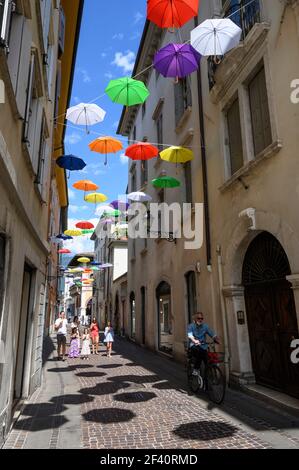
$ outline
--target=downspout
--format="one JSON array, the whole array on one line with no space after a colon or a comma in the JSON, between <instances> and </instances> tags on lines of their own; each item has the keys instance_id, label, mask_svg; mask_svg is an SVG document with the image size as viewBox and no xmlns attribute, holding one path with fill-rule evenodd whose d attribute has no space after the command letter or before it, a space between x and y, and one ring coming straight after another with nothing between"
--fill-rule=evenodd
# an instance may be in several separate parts
<instances>
[{"instance_id":1,"label":"downspout","mask_svg":"<svg viewBox=\"0 0 299 470\"><path fill-rule=\"evenodd\" d=\"M219 244L217 247L218 270L219 283L220 297L221 312L223 328L224 340L224 350L225 356L224 360L225 366L225 373L226 383L229 384L229 376L230 372L229 367L229 363L230 357L228 345L228 332L227 319L226 308L223 293L223 279L222 264L221 247Z\"/></svg>"},{"instance_id":2,"label":"downspout","mask_svg":"<svg viewBox=\"0 0 299 470\"><path fill-rule=\"evenodd\" d=\"M203 184L204 202L205 224L206 250L207 266L210 273L211 271L211 245L210 222L209 206L208 189L207 167L206 158L205 133L204 125L203 102L202 87L201 70L201 66L200 66L197 73L198 97L199 122L200 124L200 139L202 162L202 174ZM199 25L198 18L196 16L194 20L195 28Z\"/></svg>"}]
</instances>

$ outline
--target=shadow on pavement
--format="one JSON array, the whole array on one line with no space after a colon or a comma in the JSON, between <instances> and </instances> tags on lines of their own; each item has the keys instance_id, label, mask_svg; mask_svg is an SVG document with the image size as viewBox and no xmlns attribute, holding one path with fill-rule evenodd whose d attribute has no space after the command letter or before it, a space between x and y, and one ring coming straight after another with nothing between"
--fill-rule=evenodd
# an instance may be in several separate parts
<instances>
[{"instance_id":1,"label":"shadow on pavement","mask_svg":"<svg viewBox=\"0 0 299 470\"><path fill-rule=\"evenodd\" d=\"M145 402L157 397L158 396L154 393L150 392L136 391L138 392L127 393L123 393L116 395L112 396L114 400L126 403L132 403Z\"/></svg>"},{"instance_id":2,"label":"shadow on pavement","mask_svg":"<svg viewBox=\"0 0 299 470\"><path fill-rule=\"evenodd\" d=\"M89 388L80 389L79 392L83 395L87 394L92 395L98 395L98 396L117 393L118 391L122 389L129 388L130 386L131 385L127 383L118 381L120 382L116 384L117 383L106 382L98 384L96 386Z\"/></svg>"},{"instance_id":3,"label":"shadow on pavement","mask_svg":"<svg viewBox=\"0 0 299 470\"><path fill-rule=\"evenodd\" d=\"M190 423L182 424L172 431L175 435L183 439L194 440L207 441L225 438L231 437L238 432L237 428L227 423L214 421L202 421L200 422L194 422Z\"/></svg>"},{"instance_id":4,"label":"shadow on pavement","mask_svg":"<svg viewBox=\"0 0 299 470\"><path fill-rule=\"evenodd\" d=\"M92 378L97 377L102 377L107 375L107 374L102 372L98 372L94 371L96 372L84 372L76 373L75 375L78 377L84 377L88 378L88 377Z\"/></svg>"},{"instance_id":5,"label":"shadow on pavement","mask_svg":"<svg viewBox=\"0 0 299 470\"><path fill-rule=\"evenodd\" d=\"M64 395L52 397L49 401L54 403L58 401L58 400L62 402L65 405L80 405L84 403L88 403L94 401L94 397L88 395L88 394L84 396L80 395L72 394L67 394L69 395Z\"/></svg>"},{"instance_id":6,"label":"shadow on pavement","mask_svg":"<svg viewBox=\"0 0 299 470\"><path fill-rule=\"evenodd\" d=\"M136 415L131 411L126 409L114 408L105 408L103 409L98 409L92 410L84 414L83 415L84 420L98 423L107 424L131 421Z\"/></svg>"},{"instance_id":7,"label":"shadow on pavement","mask_svg":"<svg viewBox=\"0 0 299 470\"><path fill-rule=\"evenodd\" d=\"M105 365L99 365L97 366L98 368L109 369L117 368L122 367L122 364L109 364Z\"/></svg>"},{"instance_id":8,"label":"shadow on pavement","mask_svg":"<svg viewBox=\"0 0 299 470\"><path fill-rule=\"evenodd\" d=\"M158 382L162 380L160 376L156 375L140 375L142 376L136 375L124 375L122 376L117 376L109 377L108 380L114 382L118 382L120 381L125 382L129 382L138 384L149 383L153 383Z\"/></svg>"},{"instance_id":9,"label":"shadow on pavement","mask_svg":"<svg viewBox=\"0 0 299 470\"><path fill-rule=\"evenodd\" d=\"M49 429L54 429L58 428L62 426L70 420L61 415L54 415L49 417L50 416L39 418L35 417L26 419L19 419L15 425L13 429L35 432L41 431Z\"/></svg>"}]
</instances>

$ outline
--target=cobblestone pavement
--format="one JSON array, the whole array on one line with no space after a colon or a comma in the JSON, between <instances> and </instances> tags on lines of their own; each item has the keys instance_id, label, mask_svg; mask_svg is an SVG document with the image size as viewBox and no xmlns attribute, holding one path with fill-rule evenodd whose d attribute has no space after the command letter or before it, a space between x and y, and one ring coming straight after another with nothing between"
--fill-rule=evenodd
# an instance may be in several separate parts
<instances>
[{"instance_id":1,"label":"cobblestone pavement","mask_svg":"<svg viewBox=\"0 0 299 470\"><path fill-rule=\"evenodd\" d=\"M223 408L214 408L204 400L189 394L185 386L184 368L167 359L156 355L124 340L118 340L111 358L106 357L103 345L100 349L100 355L92 355L89 360L71 359L64 363L51 358L46 363L43 386L24 407L20 416L6 442L4 448L53 448L116 449L204 449L240 449L280 447L282 442L287 442L286 447L299 448L299 442L293 435L291 436L259 418L250 417L244 412L246 427L241 424L239 415L236 420L234 407L240 408L238 401L232 401ZM270 438L268 432L272 433Z\"/></svg>"}]
</instances>

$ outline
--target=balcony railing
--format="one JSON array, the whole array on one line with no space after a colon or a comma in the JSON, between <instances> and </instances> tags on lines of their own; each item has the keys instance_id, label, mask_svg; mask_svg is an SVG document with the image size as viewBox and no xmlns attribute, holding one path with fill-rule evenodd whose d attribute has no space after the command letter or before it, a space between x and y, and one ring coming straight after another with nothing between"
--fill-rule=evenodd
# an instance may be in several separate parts
<instances>
[{"instance_id":1,"label":"balcony railing","mask_svg":"<svg viewBox=\"0 0 299 470\"><path fill-rule=\"evenodd\" d=\"M255 24L261 22L261 13L260 0L231 0L224 3L223 12L222 16L226 18L228 17L242 29L242 35L241 39L244 40ZM224 57L218 57L217 63L215 63L214 57L209 57L208 61L209 73L209 81L210 89L214 86L215 82L215 75L218 65L222 61Z\"/></svg>"}]
</instances>

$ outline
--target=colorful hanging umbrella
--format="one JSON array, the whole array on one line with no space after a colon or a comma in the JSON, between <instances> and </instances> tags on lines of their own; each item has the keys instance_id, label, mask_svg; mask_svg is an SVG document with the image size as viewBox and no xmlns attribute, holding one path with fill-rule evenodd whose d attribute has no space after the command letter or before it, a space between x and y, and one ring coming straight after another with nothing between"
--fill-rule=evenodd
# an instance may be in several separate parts
<instances>
[{"instance_id":1,"label":"colorful hanging umbrella","mask_svg":"<svg viewBox=\"0 0 299 470\"><path fill-rule=\"evenodd\" d=\"M147 0L147 19L153 22L158 26L162 28L180 28L192 18L198 15L199 7L199 0Z\"/></svg>"},{"instance_id":2,"label":"colorful hanging umbrella","mask_svg":"<svg viewBox=\"0 0 299 470\"><path fill-rule=\"evenodd\" d=\"M81 221L83 222L78 222L76 225L77 228L86 230L91 229L95 228L94 227L94 226L91 222L85 221Z\"/></svg>"},{"instance_id":3,"label":"colorful hanging umbrella","mask_svg":"<svg viewBox=\"0 0 299 470\"><path fill-rule=\"evenodd\" d=\"M143 192L133 192L128 195L128 199L135 202L147 202L152 201L152 197L148 195Z\"/></svg>"},{"instance_id":4,"label":"colorful hanging umbrella","mask_svg":"<svg viewBox=\"0 0 299 470\"><path fill-rule=\"evenodd\" d=\"M91 194L87 194L84 199L87 202L97 204L104 202L108 200L108 198L106 195L99 193L89 193Z\"/></svg>"},{"instance_id":5,"label":"colorful hanging umbrella","mask_svg":"<svg viewBox=\"0 0 299 470\"><path fill-rule=\"evenodd\" d=\"M81 190L85 192L92 191L97 191L99 188L99 186L89 180L82 180L73 184L73 187L78 190Z\"/></svg>"},{"instance_id":6,"label":"colorful hanging umbrella","mask_svg":"<svg viewBox=\"0 0 299 470\"><path fill-rule=\"evenodd\" d=\"M83 229L82 231L82 235L85 235L94 233L95 230L93 229Z\"/></svg>"},{"instance_id":7,"label":"colorful hanging umbrella","mask_svg":"<svg viewBox=\"0 0 299 470\"><path fill-rule=\"evenodd\" d=\"M90 258L86 257L81 257L80 259L79 257L77 261L80 263L85 263L85 264L90 262L91 261Z\"/></svg>"},{"instance_id":8,"label":"colorful hanging umbrella","mask_svg":"<svg viewBox=\"0 0 299 470\"><path fill-rule=\"evenodd\" d=\"M119 217L121 216L121 212L122 211L118 210L112 208L108 211L104 211L101 217L102 218L106 218L115 217L113 218Z\"/></svg>"},{"instance_id":9,"label":"colorful hanging umbrella","mask_svg":"<svg viewBox=\"0 0 299 470\"><path fill-rule=\"evenodd\" d=\"M204 56L221 56L239 44L241 38L242 32L241 28L228 18L224 19L209 19L205 21L193 30L191 32L191 44L198 52Z\"/></svg>"},{"instance_id":10,"label":"colorful hanging umbrella","mask_svg":"<svg viewBox=\"0 0 299 470\"><path fill-rule=\"evenodd\" d=\"M164 77L183 78L190 74L198 69L201 56L190 44L169 44L168 45L159 50L155 55L154 60L154 66L158 72L164 76Z\"/></svg>"},{"instance_id":11,"label":"colorful hanging umbrella","mask_svg":"<svg viewBox=\"0 0 299 470\"><path fill-rule=\"evenodd\" d=\"M105 211L109 211L111 210L111 206L109 205L101 205L97 207L96 211L96 215L100 217L102 216L102 215Z\"/></svg>"},{"instance_id":12,"label":"colorful hanging umbrella","mask_svg":"<svg viewBox=\"0 0 299 470\"><path fill-rule=\"evenodd\" d=\"M86 269L85 268L84 273L92 273L92 269Z\"/></svg>"},{"instance_id":13,"label":"colorful hanging umbrella","mask_svg":"<svg viewBox=\"0 0 299 470\"><path fill-rule=\"evenodd\" d=\"M58 234L56 238L62 240L73 240L73 237L68 235L62 234Z\"/></svg>"},{"instance_id":14,"label":"colorful hanging umbrella","mask_svg":"<svg viewBox=\"0 0 299 470\"><path fill-rule=\"evenodd\" d=\"M59 252L57 253L62 254L69 254L72 252L68 249L62 249L57 251Z\"/></svg>"},{"instance_id":15,"label":"colorful hanging umbrella","mask_svg":"<svg viewBox=\"0 0 299 470\"><path fill-rule=\"evenodd\" d=\"M65 235L73 237L80 236L82 235L82 232L80 230L70 229L64 232Z\"/></svg>"},{"instance_id":16,"label":"colorful hanging umbrella","mask_svg":"<svg viewBox=\"0 0 299 470\"><path fill-rule=\"evenodd\" d=\"M177 146L173 146L162 151L160 154L161 159L171 163L185 163L189 161L193 160L194 156L193 152L189 149L182 147Z\"/></svg>"},{"instance_id":17,"label":"colorful hanging umbrella","mask_svg":"<svg viewBox=\"0 0 299 470\"><path fill-rule=\"evenodd\" d=\"M98 138L89 144L89 147L91 151L106 155L105 156L105 165L107 165L107 154L110 153L116 153L121 150L123 149L123 147L122 143L118 140L111 137L100 137L102 138Z\"/></svg>"},{"instance_id":18,"label":"colorful hanging umbrella","mask_svg":"<svg viewBox=\"0 0 299 470\"><path fill-rule=\"evenodd\" d=\"M121 104L125 106L133 106L139 104L143 104L146 100L150 94L144 83L140 81L127 77L126 77L114 80L111 80L105 91L110 98L113 102Z\"/></svg>"},{"instance_id":19,"label":"colorful hanging umbrella","mask_svg":"<svg viewBox=\"0 0 299 470\"><path fill-rule=\"evenodd\" d=\"M115 200L110 203L110 207L111 205L114 209L121 210L122 212L126 212L130 206L130 204L124 201L119 200Z\"/></svg>"},{"instance_id":20,"label":"colorful hanging umbrella","mask_svg":"<svg viewBox=\"0 0 299 470\"><path fill-rule=\"evenodd\" d=\"M101 268L106 269L104 268L109 268L113 267L113 264L109 263L103 263L105 264L101 264L100 267Z\"/></svg>"},{"instance_id":21,"label":"colorful hanging umbrella","mask_svg":"<svg viewBox=\"0 0 299 470\"><path fill-rule=\"evenodd\" d=\"M83 169L86 167L86 163L81 159L72 155L63 155L56 160L56 164L61 168L71 171L78 171Z\"/></svg>"},{"instance_id":22,"label":"colorful hanging umbrella","mask_svg":"<svg viewBox=\"0 0 299 470\"><path fill-rule=\"evenodd\" d=\"M75 124L85 125L87 134L89 134L88 126L90 126L101 122L104 120L106 113L105 111L95 104L80 103L80 104L70 108L67 110L66 119Z\"/></svg>"},{"instance_id":23,"label":"colorful hanging umbrella","mask_svg":"<svg viewBox=\"0 0 299 470\"><path fill-rule=\"evenodd\" d=\"M181 185L180 181L179 181L174 178L168 176L164 176L153 180L152 181L153 186L159 188L173 188L178 187Z\"/></svg>"},{"instance_id":24,"label":"colorful hanging umbrella","mask_svg":"<svg viewBox=\"0 0 299 470\"><path fill-rule=\"evenodd\" d=\"M160 154L158 148L146 142L140 142L129 146L126 150L125 155L133 160L148 160L156 157Z\"/></svg>"}]
</instances>

